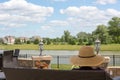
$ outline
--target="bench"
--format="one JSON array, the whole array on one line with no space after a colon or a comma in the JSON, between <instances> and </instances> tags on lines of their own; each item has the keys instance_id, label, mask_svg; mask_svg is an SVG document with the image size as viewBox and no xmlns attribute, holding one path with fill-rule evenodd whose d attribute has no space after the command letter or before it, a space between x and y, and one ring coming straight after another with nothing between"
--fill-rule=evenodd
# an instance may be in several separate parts
<instances>
[{"instance_id":1,"label":"bench","mask_svg":"<svg viewBox=\"0 0 120 80\"><path fill-rule=\"evenodd\" d=\"M109 78L107 73L105 71L101 70L96 70L98 71L94 70L80 70L82 71L76 70L59 70L45 69L41 69L25 68L3 68L4 74L5 72L6 80L113 80Z\"/></svg>"}]
</instances>

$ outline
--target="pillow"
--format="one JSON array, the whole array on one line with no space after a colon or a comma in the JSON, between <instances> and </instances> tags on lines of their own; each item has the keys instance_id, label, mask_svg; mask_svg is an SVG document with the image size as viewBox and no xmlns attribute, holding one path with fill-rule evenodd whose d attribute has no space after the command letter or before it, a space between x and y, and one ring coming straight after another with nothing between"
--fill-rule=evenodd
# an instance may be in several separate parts
<instances>
[{"instance_id":1,"label":"pillow","mask_svg":"<svg viewBox=\"0 0 120 80\"><path fill-rule=\"evenodd\" d=\"M48 69L49 67L50 61L50 59L48 63L48 60L44 60L44 59L40 57L42 56L32 56L33 64L34 69L35 68L42 69Z\"/></svg>"}]
</instances>

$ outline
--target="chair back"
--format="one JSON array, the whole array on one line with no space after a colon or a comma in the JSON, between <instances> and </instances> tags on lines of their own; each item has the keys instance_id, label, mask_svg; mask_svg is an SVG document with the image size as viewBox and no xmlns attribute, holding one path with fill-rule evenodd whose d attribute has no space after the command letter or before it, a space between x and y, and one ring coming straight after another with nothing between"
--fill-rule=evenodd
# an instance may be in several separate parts
<instances>
[{"instance_id":1,"label":"chair back","mask_svg":"<svg viewBox=\"0 0 120 80\"><path fill-rule=\"evenodd\" d=\"M8 67L6 66L11 65L13 54L13 50L7 50L9 51L4 51L3 54L3 67Z\"/></svg>"},{"instance_id":2,"label":"chair back","mask_svg":"<svg viewBox=\"0 0 120 80\"><path fill-rule=\"evenodd\" d=\"M4 51L3 54L3 61L2 59L3 63L3 67L16 67L17 66L17 62L18 62L16 58L13 57L13 52L15 51L11 50L6 50L8 51Z\"/></svg>"},{"instance_id":3,"label":"chair back","mask_svg":"<svg viewBox=\"0 0 120 80\"><path fill-rule=\"evenodd\" d=\"M19 55L20 49L15 49L14 52L13 56L16 57L20 56Z\"/></svg>"}]
</instances>

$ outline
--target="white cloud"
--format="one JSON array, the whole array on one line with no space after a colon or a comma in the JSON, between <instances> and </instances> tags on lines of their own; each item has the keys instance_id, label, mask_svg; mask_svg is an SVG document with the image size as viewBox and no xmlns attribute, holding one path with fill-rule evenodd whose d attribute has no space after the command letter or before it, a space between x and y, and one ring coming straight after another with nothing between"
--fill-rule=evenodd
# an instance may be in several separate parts
<instances>
[{"instance_id":1,"label":"white cloud","mask_svg":"<svg viewBox=\"0 0 120 80\"><path fill-rule=\"evenodd\" d=\"M119 16L120 18L120 11L119 11L112 9L107 9L107 11L105 11L109 14L107 15L114 16L112 15L116 16Z\"/></svg>"},{"instance_id":2,"label":"white cloud","mask_svg":"<svg viewBox=\"0 0 120 80\"><path fill-rule=\"evenodd\" d=\"M57 2L65 2L69 0L47 0L45 1Z\"/></svg>"},{"instance_id":3,"label":"white cloud","mask_svg":"<svg viewBox=\"0 0 120 80\"><path fill-rule=\"evenodd\" d=\"M58 2L63 2L68 0L52 0Z\"/></svg>"},{"instance_id":4,"label":"white cloud","mask_svg":"<svg viewBox=\"0 0 120 80\"><path fill-rule=\"evenodd\" d=\"M51 27L49 26L41 26L41 29L46 31L47 30L51 29Z\"/></svg>"},{"instance_id":5,"label":"white cloud","mask_svg":"<svg viewBox=\"0 0 120 80\"><path fill-rule=\"evenodd\" d=\"M49 36L49 37L55 35L55 31L56 32L51 26L47 25L43 26L41 26L41 32L40 32L42 36L46 37Z\"/></svg>"},{"instance_id":6,"label":"white cloud","mask_svg":"<svg viewBox=\"0 0 120 80\"><path fill-rule=\"evenodd\" d=\"M95 27L99 24L107 24L107 23L112 17L116 16L120 17L120 11L114 10L116 9L111 9L101 10L96 7L92 6L86 6L76 7L72 6L74 7L69 7L65 9L62 9L60 10L61 14L64 14L68 16L67 21L69 24L70 25L79 29L76 30L80 30L80 28L88 29L90 28L94 30Z\"/></svg>"},{"instance_id":7,"label":"white cloud","mask_svg":"<svg viewBox=\"0 0 120 80\"><path fill-rule=\"evenodd\" d=\"M24 0L9 0L8 2L0 3L0 22L5 23L1 25L6 25L7 23L7 26L20 26L25 25L25 22L41 22L45 21L47 17L51 16L54 11L55 10L51 7L48 7L40 6L30 3L29 3Z\"/></svg>"},{"instance_id":8,"label":"white cloud","mask_svg":"<svg viewBox=\"0 0 120 80\"><path fill-rule=\"evenodd\" d=\"M117 0L97 0L96 3L104 5L109 4L113 4L117 2Z\"/></svg>"},{"instance_id":9,"label":"white cloud","mask_svg":"<svg viewBox=\"0 0 120 80\"><path fill-rule=\"evenodd\" d=\"M52 21L50 21L49 25L52 26L59 27L64 26L68 26L69 25L67 21L54 20Z\"/></svg>"}]
</instances>

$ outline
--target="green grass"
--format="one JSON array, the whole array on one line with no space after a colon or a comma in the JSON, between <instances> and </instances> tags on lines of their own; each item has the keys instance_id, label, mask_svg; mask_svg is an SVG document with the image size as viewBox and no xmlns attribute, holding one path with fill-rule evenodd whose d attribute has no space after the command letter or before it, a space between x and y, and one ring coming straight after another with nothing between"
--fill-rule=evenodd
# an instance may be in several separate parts
<instances>
[{"instance_id":1,"label":"green grass","mask_svg":"<svg viewBox=\"0 0 120 80\"><path fill-rule=\"evenodd\" d=\"M60 70L71 70L72 65L68 64L59 64L59 66L56 64L51 64L51 68L53 69Z\"/></svg>"},{"instance_id":2,"label":"green grass","mask_svg":"<svg viewBox=\"0 0 120 80\"><path fill-rule=\"evenodd\" d=\"M16 49L17 48L23 50L35 50L39 49L39 46L38 45L28 44L18 44L16 45L0 45L0 49L10 50L11 49Z\"/></svg>"},{"instance_id":3,"label":"green grass","mask_svg":"<svg viewBox=\"0 0 120 80\"><path fill-rule=\"evenodd\" d=\"M78 45L45 45L44 48L48 50L80 50L78 49L82 46Z\"/></svg>"},{"instance_id":4,"label":"green grass","mask_svg":"<svg viewBox=\"0 0 120 80\"><path fill-rule=\"evenodd\" d=\"M111 44L107 45L101 45L101 50L104 51L120 51L120 44Z\"/></svg>"},{"instance_id":5,"label":"green grass","mask_svg":"<svg viewBox=\"0 0 120 80\"><path fill-rule=\"evenodd\" d=\"M22 44L20 45L0 45L0 49L8 50L13 49L20 48L18 49L25 50L39 50L39 45L29 44ZM84 46L82 45L44 45L44 50L79 50L81 46ZM99 50L104 51L120 51L120 44L110 44L106 45L101 45L100 47L101 49ZM92 44L92 46L93 46L93 45Z\"/></svg>"}]
</instances>

